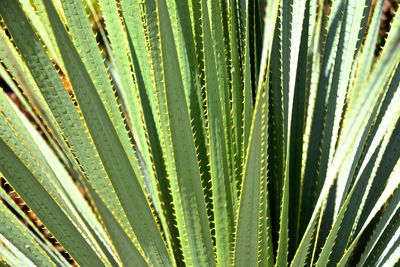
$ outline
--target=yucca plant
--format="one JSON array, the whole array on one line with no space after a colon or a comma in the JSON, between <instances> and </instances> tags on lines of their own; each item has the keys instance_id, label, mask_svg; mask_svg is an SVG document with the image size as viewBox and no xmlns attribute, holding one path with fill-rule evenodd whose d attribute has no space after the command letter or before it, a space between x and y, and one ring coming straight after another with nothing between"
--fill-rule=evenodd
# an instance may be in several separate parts
<instances>
[{"instance_id":1,"label":"yucca plant","mask_svg":"<svg viewBox=\"0 0 400 267\"><path fill-rule=\"evenodd\" d=\"M0 194L0 263L11 266L194 266L394 266L400 259L400 15L394 15L389 32L378 42L383 0L257 0L97 0L0 0L0 75L3 81L0 96L0 173L4 182Z\"/></svg>"}]
</instances>

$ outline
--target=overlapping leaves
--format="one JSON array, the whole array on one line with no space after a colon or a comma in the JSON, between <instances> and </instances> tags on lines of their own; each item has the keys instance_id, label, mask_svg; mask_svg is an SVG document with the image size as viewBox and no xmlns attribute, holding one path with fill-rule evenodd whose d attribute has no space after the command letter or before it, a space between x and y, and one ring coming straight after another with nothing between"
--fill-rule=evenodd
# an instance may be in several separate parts
<instances>
[{"instance_id":1,"label":"overlapping leaves","mask_svg":"<svg viewBox=\"0 0 400 267\"><path fill-rule=\"evenodd\" d=\"M400 15L394 15L384 45L375 53L383 1L358 0L308 1L187 0L183 1L161 0L101 0L95 1L1 0L0 76L13 97L18 99L19 108L2 89L0 97L0 173L13 193L1 189L0 222L0 260L7 265L65 266L74 263L84 266L299 266L393 265L399 261L400 109ZM40 221L35 221L10 197L18 194ZM53 245L58 241L65 252L61 254ZM37 227L43 224L45 231Z\"/></svg>"}]
</instances>

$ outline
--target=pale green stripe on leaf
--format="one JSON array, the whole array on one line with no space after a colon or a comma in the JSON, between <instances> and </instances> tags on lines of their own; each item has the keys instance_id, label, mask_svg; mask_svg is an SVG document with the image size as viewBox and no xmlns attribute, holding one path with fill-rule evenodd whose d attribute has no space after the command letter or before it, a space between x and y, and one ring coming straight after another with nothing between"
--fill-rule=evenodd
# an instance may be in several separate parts
<instances>
[{"instance_id":1,"label":"pale green stripe on leaf","mask_svg":"<svg viewBox=\"0 0 400 267\"><path fill-rule=\"evenodd\" d=\"M6 238L14 245L23 253L34 263L41 266L57 266L50 258L46 253L35 240L34 235L13 213L2 203L0 205L0 231L3 235Z\"/></svg>"},{"instance_id":2,"label":"pale green stripe on leaf","mask_svg":"<svg viewBox=\"0 0 400 267\"><path fill-rule=\"evenodd\" d=\"M400 191L398 187L393 193L393 195L388 205L378 223L371 237L368 242L365 246L364 251L361 255L361 258L357 264L357 266L364 266L365 262L370 254L378 243L379 239L383 235L386 228L389 228L393 221L396 222L396 215L399 216L400 198ZM366 227L363 227L357 236L347 248L337 266L346 266L348 261L355 249L361 235ZM385 200L386 202L391 195L388 194ZM372 219L373 216L369 217ZM380 205L379 209L382 207ZM376 215L376 211L374 214Z\"/></svg>"},{"instance_id":3,"label":"pale green stripe on leaf","mask_svg":"<svg viewBox=\"0 0 400 267\"><path fill-rule=\"evenodd\" d=\"M157 106L160 104L157 101L156 91L160 91L159 83L160 83L162 79L156 80L153 73L154 62L150 53L151 49L154 49L150 41L149 31L149 27L146 22L146 14L144 5L141 5L139 1L135 1L121 0L121 7L126 29L128 33L128 40L132 43L131 56L135 77L138 82L138 88L142 93L140 94L143 106L144 96L148 99L152 111L153 119L155 123L158 134L161 135L162 130L161 129L159 116L163 116L158 113ZM140 78L143 84L139 84L139 80ZM145 4L150 4L146 0ZM151 27L156 27L153 23ZM133 63L137 60L137 64ZM154 66L159 68L159 65ZM145 88L140 88L141 85Z\"/></svg>"},{"instance_id":4,"label":"pale green stripe on leaf","mask_svg":"<svg viewBox=\"0 0 400 267\"><path fill-rule=\"evenodd\" d=\"M15 190L17 190L28 205L38 216L41 220L71 254L78 262L89 264L103 264L87 241L75 227L68 216L64 213L65 207L62 200L57 192L46 184L49 180L49 175L32 156L27 147L21 145L21 136L15 134L5 120L4 114L2 110L0 145L2 150L1 159L3 163L0 170L5 176Z\"/></svg>"},{"instance_id":5,"label":"pale green stripe on leaf","mask_svg":"<svg viewBox=\"0 0 400 267\"><path fill-rule=\"evenodd\" d=\"M28 216L28 215L24 213L11 197L11 196L2 189L0 192L0 198L8 205L8 209L12 210L16 214L17 214L19 218L22 218L22 220L25 224L25 228L28 225L32 230L36 236L36 242L40 245L42 249L44 249L54 262L64 266L68 265L67 261L56 248L52 247L51 243L44 235L34 224ZM3 176L0 174L1 178Z\"/></svg>"},{"instance_id":6,"label":"pale green stripe on leaf","mask_svg":"<svg viewBox=\"0 0 400 267\"><path fill-rule=\"evenodd\" d=\"M346 138L337 149L337 158L342 158L347 151L346 150L359 143L353 140L358 140L360 132L358 129L363 129L368 121L370 111L381 97L382 91L395 66L396 66L400 57L400 16L398 13L393 19L393 23L381 55L368 78L367 78L359 89L367 93L363 94L363 97L353 97L348 105L348 111L343 123L343 128L342 133Z\"/></svg>"},{"instance_id":7,"label":"pale green stripe on leaf","mask_svg":"<svg viewBox=\"0 0 400 267\"><path fill-rule=\"evenodd\" d=\"M90 184L84 180L84 186L87 191L87 195L92 201L95 206L97 211L101 217L101 221L110 237L112 241L116 251L118 254L118 262L124 266L146 266L150 265L148 257L144 253L139 246L136 239L133 240L131 236L122 228L118 218L113 214L109 210L104 203L99 197L96 192L92 189Z\"/></svg>"},{"instance_id":8,"label":"pale green stripe on leaf","mask_svg":"<svg viewBox=\"0 0 400 267\"><path fill-rule=\"evenodd\" d=\"M34 25L35 30L48 51L49 55L58 65L62 66L61 58L57 47L55 41L54 36L51 31L50 25L43 22L46 21L46 13L39 13L32 4L30 0L19 0L23 9L25 13L29 19L32 25Z\"/></svg>"},{"instance_id":9,"label":"pale green stripe on leaf","mask_svg":"<svg viewBox=\"0 0 400 267\"><path fill-rule=\"evenodd\" d=\"M373 71L373 72L368 80L367 90L370 92L363 98L358 98L354 104L351 119L345 120L344 123L343 134L347 138L342 142L340 142L336 153L328 170L326 180L320 194L316 204L316 210L320 208L322 203L327 196L330 188L336 177L336 174L340 166L343 162L343 155L345 155L353 145L357 144L363 130L368 124L368 118L371 114L370 110L373 110L374 106L379 99L379 91L383 88L387 78L390 74L395 66L397 61L392 58L398 58L400 54L399 44L400 34L398 28L400 25L400 16L396 16L392 25L392 29L389 34L382 56ZM310 219L310 223L305 232L305 236L309 236L312 229L311 225L316 219L317 212L314 211ZM357 120L353 119L357 116ZM353 141L357 139L357 143ZM353 129L352 132L348 130ZM362 116L367 118L360 117Z\"/></svg>"},{"instance_id":10,"label":"pale green stripe on leaf","mask_svg":"<svg viewBox=\"0 0 400 267\"><path fill-rule=\"evenodd\" d=\"M353 221L357 213L357 209L351 209L351 207L358 207L363 197L370 189L371 182L375 175L377 161L379 162L382 156L382 146L380 146L368 163L368 164L361 174L359 179L355 184L347 197L334 221L330 232L319 256L316 266L327 266L329 261L329 266L336 264L339 259L337 259L337 251L344 251L346 247Z\"/></svg>"},{"instance_id":11,"label":"pale green stripe on leaf","mask_svg":"<svg viewBox=\"0 0 400 267\"><path fill-rule=\"evenodd\" d=\"M167 147L168 150L172 149L174 157L172 162L167 161L169 170L174 169L176 172L176 177L171 177L172 192L176 208L178 228L181 235L183 254L188 265L204 265L211 266L215 265L213 250L204 197L202 190L199 170L193 136L190 123L190 119L184 92L184 87L180 72L175 72L179 69L179 61L174 40L167 6L165 0L157 1L158 24L160 37L166 100L168 111L168 121L166 121L170 128L169 137L171 140L171 147Z\"/></svg>"},{"instance_id":12,"label":"pale green stripe on leaf","mask_svg":"<svg viewBox=\"0 0 400 267\"><path fill-rule=\"evenodd\" d=\"M371 21L368 28L364 43L361 47L361 51L356 59L355 73L354 84L350 89L350 93L357 97L362 90L359 89L359 87L368 76L369 72L371 71L371 67L373 63L374 57L373 49L375 49L377 37L378 36L383 3L385 1L377 1L372 12L372 16ZM351 94L350 97L354 97Z\"/></svg>"},{"instance_id":13,"label":"pale green stripe on leaf","mask_svg":"<svg viewBox=\"0 0 400 267\"><path fill-rule=\"evenodd\" d=\"M7 239L1 234L0 235L0 266L4 267L15 266L31 266L35 264L24 254L17 248Z\"/></svg>"},{"instance_id":14,"label":"pale green stripe on leaf","mask_svg":"<svg viewBox=\"0 0 400 267\"><path fill-rule=\"evenodd\" d=\"M241 183L242 165L244 152L242 154L243 138L242 118L243 108L242 74L241 67L241 56L239 44L240 42L240 34L238 26L238 19L237 0L229 0L229 26L230 60L230 73L231 117L232 132L233 154L234 162L233 166L234 176L232 180L235 186L232 190L232 194L235 199L234 204L236 210L239 187Z\"/></svg>"},{"instance_id":15,"label":"pale green stripe on leaf","mask_svg":"<svg viewBox=\"0 0 400 267\"><path fill-rule=\"evenodd\" d=\"M260 215L264 214L261 208L266 208L267 203L262 193L266 188L265 173L266 165L266 161L267 123L268 118L267 101L267 92L261 89L258 92L250 135L249 144L246 155L242 185L236 222L235 244L234 251L234 266L257 266L259 258L259 231Z\"/></svg>"},{"instance_id":16,"label":"pale green stripe on leaf","mask_svg":"<svg viewBox=\"0 0 400 267\"><path fill-rule=\"evenodd\" d=\"M243 164L249 141L250 130L252 122L253 100L253 86L251 79L251 67L250 34L250 11L247 2L239 1L238 8L242 16L239 21L241 22L240 27L241 34L240 36L242 65L241 64L242 76L243 103L242 122L243 131L242 144L242 154Z\"/></svg>"},{"instance_id":17,"label":"pale green stripe on leaf","mask_svg":"<svg viewBox=\"0 0 400 267\"><path fill-rule=\"evenodd\" d=\"M224 77L221 73L223 71L217 66L221 64L219 55L221 47L217 47L217 44L212 44L215 38L212 34L211 27L212 18L210 17L209 10L215 8L210 6L203 0L201 6L204 40L204 55L205 81L207 120L207 133L209 140L210 167L212 187L216 242L216 248L218 264L225 265L229 264L233 233L233 217L234 215L232 207L231 186L229 178L229 163L227 142L228 138L226 125L227 121L226 114L226 109L224 101L225 93L221 92L226 89L220 79ZM218 35L223 34L220 31ZM212 15L218 16L216 13Z\"/></svg>"},{"instance_id":18,"label":"pale green stripe on leaf","mask_svg":"<svg viewBox=\"0 0 400 267\"><path fill-rule=\"evenodd\" d=\"M345 8L342 27L338 47L337 56L337 60L335 63L333 76L331 84L331 89L337 95L334 103L335 105L334 116L330 116L331 112L331 100L329 104L327 114L327 121L328 125L332 125L330 140L326 138L323 139L329 141L329 155L328 159L331 160L334 154L334 148L338 139L340 124L343 118L343 112L345 103L345 99L348 94L348 89L351 85L351 76L355 71L355 64L353 63L355 56L356 46L358 41L358 37L362 23L363 8L360 8L360 4L364 6L364 2L360 3L357 1L348 1ZM339 186L345 182L339 177L346 177L344 176L339 176L338 183ZM326 165L323 153L321 160ZM327 169L324 168L324 174ZM340 191L337 195L341 195Z\"/></svg>"},{"instance_id":19,"label":"pale green stripe on leaf","mask_svg":"<svg viewBox=\"0 0 400 267\"><path fill-rule=\"evenodd\" d=\"M104 63L104 60L97 45L96 40L82 2L81 1L67 0L62 2L63 8L68 24L69 32L74 45L90 77L94 87L97 92L114 128L123 147L125 152L128 156L129 161L133 168L137 177L141 182L141 186L145 188L143 179L138 162L135 155L132 145L125 127L125 123L118 105L117 100L114 94L114 89L111 83L108 72ZM69 75L72 84L75 77ZM76 91L76 85L72 88ZM65 62L65 65L69 63Z\"/></svg>"},{"instance_id":20,"label":"pale green stripe on leaf","mask_svg":"<svg viewBox=\"0 0 400 267\"><path fill-rule=\"evenodd\" d=\"M109 0L100 0L99 4L102 10L102 14L105 21L105 26L108 33L108 38L110 42L111 52L110 56L112 65L115 70L114 78L121 94L121 99L124 104L127 116L126 120L131 129L132 134L136 143L136 152L143 159L145 171L144 180L148 192L158 213L162 213L162 208L158 193L158 183L151 154L145 125L143 121L143 112L140 102L138 84L134 80L134 74L131 69L132 65L131 55L129 45L128 38L125 27L120 16L116 2ZM167 224L163 215L160 217L165 230L167 230Z\"/></svg>"},{"instance_id":21,"label":"pale green stripe on leaf","mask_svg":"<svg viewBox=\"0 0 400 267\"><path fill-rule=\"evenodd\" d=\"M70 216L74 215L79 218L76 222L77 224L84 225L84 221L88 222L90 228L94 230L95 235L97 235L105 247L110 250L112 249L112 245L93 211L75 183L71 178L69 174L57 157L57 156L51 149L29 121L19 112L17 112L18 115L26 129L31 136L32 141L34 140L36 146L38 147L46 162L45 164L50 167L50 171L54 174L54 178L52 177L53 183L56 187L56 189L69 205L73 211L69 212ZM95 240L92 238L94 246L98 247ZM84 228L86 233L90 236L90 232ZM83 217L80 219L78 213ZM40 156L36 156L37 159ZM32 146L30 146L31 150Z\"/></svg>"},{"instance_id":22,"label":"pale green stripe on leaf","mask_svg":"<svg viewBox=\"0 0 400 267\"><path fill-rule=\"evenodd\" d=\"M84 65L76 49L73 45L52 4L48 1L45 1L46 7L59 46L63 46L62 55L76 96L91 135L107 172L111 180L129 221L142 248L155 264L166 264L170 263L166 247L161 235L145 194L142 190L131 160L136 161L136 159L132 159L130 154L126 154L127 149L125 139L121 140L118 135L119 131L113 126L113 119L109 117L106 106L102 105L101 92L96 92L96 87ZM133 153L133 149L129 150Z\"/></svg>"},{"instance_id":23,"label":"pale green stripe on leaf","mask_svg":"<svg viewBox=\"0 0 400 267\"><path fill-rule=\"evenodd\" d=\"M283 114L282 121L278 120L274 123L283 125L283 142L282 169L278 171L283 174L282 180L282 188L277 188L277 190L282 190L280 204L279 234L278 247L276 262L276 266L287 265L289 231L293 231L294 227L288 227L289 213L289 179L290 175L289 170L289 161L291 130L292 113L293 107L293 101L297 70L302 28L306 1L287 1L283 0L280 5L280 41L281 57L280 84L282 87Z\"/></svg>"},{"instance_id":24,"label":"pale green stripe on leaf","mask_svg":"<svg viewBox=\"0 0 400 267\"><path fill-rule=\"evenodd\" d=\"M116 197L115 192L108 178L92 140L88 132L87 128L72 101L59 76L34 33L28 21L22 12L18 5L10 4L1 5L0 12L16 44L40 91L40 93L33 93L44 98L48 106L45 110L51 111L52 114L57 122L57 126L56 130L61 129L64 137L71 147L73 152L77 157L85 173L91 180L96 189L107 202L113 211L117 213L126 228L128 224L125 214L122 211L121 205ZM29 43L24 40L30 40Z\"/></svg>"}]
</instances>

